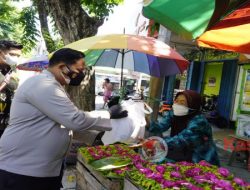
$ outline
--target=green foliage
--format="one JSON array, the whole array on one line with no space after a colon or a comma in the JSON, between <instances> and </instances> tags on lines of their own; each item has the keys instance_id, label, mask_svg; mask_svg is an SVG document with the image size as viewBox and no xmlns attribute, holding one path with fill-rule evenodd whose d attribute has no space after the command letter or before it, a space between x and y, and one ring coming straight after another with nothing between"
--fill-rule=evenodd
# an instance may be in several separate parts
<instances>
[{"instance_id":1,"label":"green foliage","mask_svg":"<svg viewBox=\"0 0 250 190\"><path fill-rule=\"evenodd\" d=\"M40 35L39 32L36 27L36 20L38 20L39 19L35 16L36 12L35 8L33 7L28 7L23 9L20 15L19 22L23 27L23 34L20 41L24 46L24 51L29 51L36 45L37 39Z\"/></svg>"},{"instance_id":2,"label":"green foliage","mask_svg":"<svg viewBox=\"0 0 250 190\"><path fill-rule=\"evenodd\" d=\"M65 45L62 40L63 39L59 38L55 40L54 39L55 50L59 49L65 46Z\"/></svg>"},{"instance_id":3,"label":"green foliage","mask_svg":"<svg viewBox=\"0 0 250 190\"><path fill-rule=\"evenodd\" d=\"M17 18L13 18L12 14L10 14L15 12L15 11L14 7L10 6L10 5L7 0L3 0L1 1L0 2L0 39L9 38L13 32L14 30L13 21Z\"/></svg>"},{"instance_id":4,"label":"green foliage","mask_svg":"<svg viewBox=\"0 0 250 190\"><path fill-rule=\"evenodd\" d=\"M60 35L59 31L56 27L54 19L52 17L48 17L50 18L48 22L49 22L49 26L51 27L51 31L50 35L46 36L49 38L46 39L44 32L43 35L44 39L45 37L45 42L47 39L47 42L51 41L51 47L47 47L48 52L50 52L50 53L65 46L65 45ZM52 43L53 40L53 45Z\"/></svg>"},{"instance_id":5,"label":"green foliage","mask_svg":"<svg viewBox=\"0 0 250 190\"><path fill-rule=\"evenodd\" d=\"M122 0L81 0L82 5L83 7L89 14L99 18L103 18L109 15L109 12L113 10L110 10L115 6L124 1Z\"/></svg>"},{"instance_id":6,"label":"green foliage","mask_svg":"<svg viewBox=\"0 0 250 190\"><path fill-rule=\"evenodd\" d=\"M7 23L5 22L0 22L0 39L7 38L9 38L9 34L13 32L13 27Z\"/></svg>"},{"instance_id":7,"label":"green foliage","mask_svg":"<svg viewBox=\"0 0 250 190\"><path fill-rule=\"evenodd\" d=\"M42 33L44 40L45 40L48 52L52 52L56 50L55 44L52 38L51 37L51 36L48 30L43 30L42 28Z\"/></svg>"},{"instance_id":8,"label":"green foliage","mask_svg":"<svg viewBox=\"0 0 250 190\"><path fill-rule=\"evenodd\" d=\"M184 55L185 58L191 61L201 61L201 58L204 61L220 60L225 59L237 59L239 55L238 53L234 52L230 52L221 50L211 49L194 49ZM203 56L202 54L203 52Z\"/></svg>"},{"instance_id":9,"label":"green foliage","mask_svg":"<svg viewBox=\"0 0 250 190\"><path fill-rule=\"evenodd\" d=\"M33 6L24 8L20 13L15 7L10 4L11 0L2 0L0 2L0 39L9 39L14 40L23 44L25 53L29 52L35 46L38 39L40 35L39 31L37 28L36 21L39 19L36 17L37 11L35 6ZM85 11L91 16L97 17L98 19L102 19L108 16L113 7L124 1L122 0L81 0L82 6ZM45 38L47 46L49 52L53 51L64 46L63 42L57 30L53 21L49 24L52 25L52 33L53 39L48 31L43 31L43 37ZM12 0L13 1L17 1L22 2L19 0ZM35 0L32 1L35 3Z\"/></svg>"},{"instance_id":10,"label":"green foliage","mask_svg":"<svg viewBox=\"0 0 250 190\"><path fill-rule=\"evenodd\" d=\"M14 40L24 45L24 53L27 53L29 51L36 45L37 37L39 37L39 32L36 27L36 22L37 18L35 16L36 11L33 7L29 7L25 8L20 12L13 6L9 3L11 2L7 0L4 0L0 1L0 39L9 39Z\"/></svg>"},{"instance_id":11,"label":"green foliage","mask_svg":"<svg viewBox=\"0 0 250 190\"><path fill-rule=\"evenodd\" d=\"M206 49L205 53L204 60L208 61L215 60L230 59L237 59L239 55L240 54L235 52L231 52L220 50L210 49Z\"/></svg>"},{"instance_id":12,"label":"green foliage","mask_svg":"<svg viewBox=\"0 0 250 190\"><path fill-rule=\"evenodd\" d=\"M184 54L184 56L187 60L192 61L198 61L201 55L201 50L197 49L192 49L192 50Z\"/></svg>"}]
</instances>

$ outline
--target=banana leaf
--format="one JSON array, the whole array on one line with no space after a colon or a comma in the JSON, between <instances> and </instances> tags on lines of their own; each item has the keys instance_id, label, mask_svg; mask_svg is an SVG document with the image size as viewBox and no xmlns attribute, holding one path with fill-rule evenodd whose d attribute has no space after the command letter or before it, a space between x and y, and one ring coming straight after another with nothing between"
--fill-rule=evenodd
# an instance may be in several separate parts
<instances>
[{"instance_id":1,"label":"banana leaf","mask_svg":"<svg viewBox=\"0 0 250 190\"><path fill-rule=\"evenodd\" d=\"M91 162L90 164L95 170L100 171L110 170L118 168L124 167L131 164L132 163L131 159L118 157L107 157L105 158Z\"/></svg>"}]
</instances>

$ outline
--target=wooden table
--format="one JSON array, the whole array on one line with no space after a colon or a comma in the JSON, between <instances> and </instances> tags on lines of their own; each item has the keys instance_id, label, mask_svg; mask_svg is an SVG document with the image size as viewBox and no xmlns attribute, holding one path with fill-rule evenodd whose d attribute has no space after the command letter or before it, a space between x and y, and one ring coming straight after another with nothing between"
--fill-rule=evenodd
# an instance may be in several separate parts
<instances>
[{"instance_id":1,"label":"wooden table","mask_svg":"<svg viewBox=\"0 0 250 190\"><path fill-rule=\"evenodd\" d=\"M81 155L78 151L77 158L77 166L76 164L77 172L76 178L77 180L77 188L75 189L82 190L142 190L142 189L136 186L130 179L126 178L123 179L125 180L121 180L111 179L104 176L99 172L94 170Z\"/></svg>"},{"instance_id":2,"label":"wooden table","mask_svg":"<svg viewBox=\"0 0 250 190\"><path fill-rule=\"evenodd\" d=\"M91 166L87 164L86 160L81 156L79 152L78 151L77 158L77 166L76 164L77 172L77 176L76 174L77 180L77 189L84 190L121 190L123 187L123 181L121 180L110 179L103 176L100 172L93 170Z\"/></svg>"},{"instance_id":3,"label":"wooden table","mask_svg":"<svg viewBox=\"0 0 250 190\"><path fill-rule=\"evenodd\" d=\"M124 181L124 189L122 190L144 190L141 188L136 186L129 178L125 178Z\"/></svg>"},{"instance_id":4,"label":"wooden table","mask_svg":"<svg viewBox=\"0 0 250 190\"><path fill-rule=\"evenodd\" d=\"M233 149L229 160L228 165L232 165L233 162L236 156L237 152L245 152L245 153L247 157L247 168L250 173L250 139L248 138L241 137L236 135L229 135L233 140Z\"/></svg>"}]
</instances>

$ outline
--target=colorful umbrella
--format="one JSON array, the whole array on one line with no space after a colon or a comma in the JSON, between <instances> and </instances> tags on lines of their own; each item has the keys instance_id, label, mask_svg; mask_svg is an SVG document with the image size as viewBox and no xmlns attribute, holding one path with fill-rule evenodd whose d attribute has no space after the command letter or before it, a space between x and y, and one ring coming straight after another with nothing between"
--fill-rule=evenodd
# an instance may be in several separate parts
<instances>
[{"instance_id":1,"label":"colorful umbrella","mask_svg":"<svg viewBox=\"0 0 250 190\"><path fill-rule=\"evenodd\" d=\"M249 43L250 39L245 36L249 33L250 25L249 13L250 1L248 0L237 0L239 1L231 0L184 0L186 1L178 0L144 0L144 4L143 13L146 17L154 20L165 26L176 33L191 39L198 39L198 45L202 46L246 53L250 53Z\"/></svg>"},{"instance_id":2,"label":"colorful umbrella","mask_svg":"<svg viewBox=\"0 0 250 190\"><path fill-rule=\"evenodd\" d=\"M179 54L165 43L160 41L153 38L141 36L132 35L114 34L115 35L96 36L83 39L67 45L64 47L75 49L81 51L85 51L86 57L85 59L87 64L90 66L104 66L108 67L121 68L121 85L123 78L123 68L148 74L153 76L160 77L181 73L186 69L188 65L188 61Z\"/></svg>"},{"instance_id":3,"label":"colorful umbrella","mask_svg":"<svg viewBox=\"0 0 250 190\"><path fill-rule=\"evenodd\" d=\"M222 20L213 26L207 31L197 39L198 45L201 46L209 48L221 49L226 50L239 52L244 53L250 53L250 40L249 36L250 30L250 0L248 3L241 7L222 19Z\"/></svg>"},{"instance_id":4,"label":"colorful umbrella","mask_svg":"<svg viewBox=\"0 0 250 190\"><path fill-rule=\"evenodd\" d=\"M23 63L17 66L17 67L19 70L34 71L41 71L47 68L49 60L48 61L48 56L44 55L38 55L40 56L35 56L30 59L29 59Z\"/></svg>"}]
</instances>

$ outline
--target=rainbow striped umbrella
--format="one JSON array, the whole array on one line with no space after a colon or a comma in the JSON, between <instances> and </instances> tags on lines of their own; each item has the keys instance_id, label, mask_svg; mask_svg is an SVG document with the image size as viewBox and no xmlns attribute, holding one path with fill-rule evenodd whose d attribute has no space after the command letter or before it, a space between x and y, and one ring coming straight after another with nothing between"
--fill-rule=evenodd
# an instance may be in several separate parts
<instances>
[{"instance_id":1,"label":"rainbow striped umbrella","mask_svg":"<svg viewBox=\"0 0 250 190\"><path fill-rule=\"evenodd\" d=\"M135 35L113 34L114 35L95 36L83 39L67 45L66 47L85 52L86 56L85 60L88 66L103 66L117 68L121 68L121 85L123 78L123 68L127 69L148 74L152 76L158 77L162 77L179 73L181 73L188 68L188 61L173 49L163 42L150 37L139 36Z\"/></svg>"},{"instance_id":2,"label":"rainbow striped umbrella","mask_svg":"<svg viewBox=\"0 0 250 190\"><path fill-rule=\"evenodd\" d=\"M166 27L172 31L185 37L191 39L197 39L198 45L205 47L214 48L245 53L250 53L250 38L247 37L250 31L250 0L178 0L144 0L143 16L152 19Z\"/></svg>"}]
</instances>

